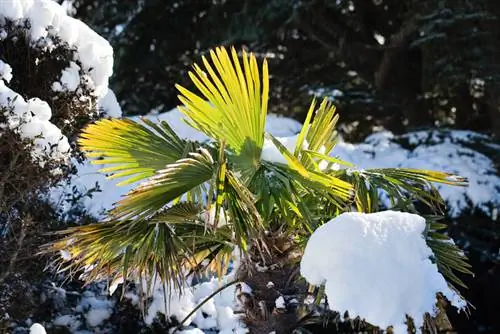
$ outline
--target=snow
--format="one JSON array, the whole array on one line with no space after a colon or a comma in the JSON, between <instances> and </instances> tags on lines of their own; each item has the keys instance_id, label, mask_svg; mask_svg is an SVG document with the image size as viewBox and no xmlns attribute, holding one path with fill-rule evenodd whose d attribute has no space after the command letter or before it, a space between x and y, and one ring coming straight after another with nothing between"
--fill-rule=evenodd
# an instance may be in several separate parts
<instances>
[{"instance_id":1,"label":"snow","mask_svg":"<svg viewBox=\"0 0 500 334\"><path fill-rule=\"evenodd\" d=\"M433 313L436 300L436 293L441 292L458 308L466 307L465 303L447 284L434 263L431 262L432 252L426 244L423 233L426 226L425 219L414 214L391 211L385 211L371 214L357 213L345 213L338 216L316 230L308 241L301 263L301 273L308 282L316 286L324 284L330 308L341 312L348 311L351 318L358 316L373 324L384 328L393 325L397 333L405 333L406 314L413 318L417 328L422 327L425 312Z\"/></svg>"},{"instance_id":2,"label":"snow","mask_svg":"<svg viewBox=\"0 0 500 334\"><path fill-rule=\"evenodd\" d=\"M3 81L0 81L0 107L5 108L4 114L7 118L7 122L6 126L15 131L24 139L32 140L33 144L31 153L33 160L43 166L47 158L58 160L66 159L67 154L70 150L70 146L68 140L55 125L50 122L51 114L51 110L48 104L44 101L37 98L33 98L26 101L18 94L7 87Z\"/></svg>"},{"instance_id":3,"label":"snow","mask_svg":"<svg viewBox=\"0 0 500 334\"><path fill-rule=\"evenodd\" d=\"M55 318L52 323L55 326L67 327L71 332L76 332L79 327L81 326L81 323L75 315L72 315L68 314L66 315L62 315Z\"/></svg>"},{"instance_id":4,"label":"snow","mask_svg":"<svg viewBox=\"0 0 500 334\"><path fill-rule=\"evenodd\" d=\"M7 83L9 83L13 76L12 73L12 69L10 65L0 60L0 79L2 79Z\"/></svg>"},{"instance_id":5,"label":"snow","mask_svg":"<svg viewBox=\"0 0 500 334\"><path fill-rule=\"evenodd\" d=\"M79 74L80 68L75 62L71 61L70 66L63 70L61 74L60 82L54 82L51 88L55 91L75 91L78 87L80 83L80 76Z\"/></svg>"},{"instance_id":6,"label":"snow","mask_svg":"<svg viewBox=\"0 0 500 334\"><path fill-rule=\"evenodd\" d=\"M282 164L288 164L287 160L281 153L271 140L266 138L262 149L261 158L263 160L270 162ZM295 136L281 137L276 138L289 152L293 154L296 146L298 135L293 135ZM307 143L304 143L304 146L307 146Z\"/></svg>"},{"instance_id":7,"label":"snow","mask_svg":"<svg viewBox=\"0 0 500 334\"><path fill-rule=\"evenodd\" d=\"M286 308L285 305L285 301L283 297L284 296L281 296L279 297L275 300L275 304L276 308L280 309L284 309Z\"/></svg>"},{"instance_id":8,"label":"snow","mask_svg":"<svg viewBox=\"0 0 500 334\"><path fill-rule=\"evenodd\" d=\"M112 75L113 59L113 51L108 42L80 21L67 16L65 8L51 0L6 0L0 2L0 25L4 24L6 19L12 20L16 24L22 24L26 18L30 22L28 34L33 47L49 48L53 47L55 36L76 49L75 57L61 73L59 81L54 82L51 88L55 91L75 91L82 81L87 83L92 95L98 97L107 113L114 117L122 115L113 93L108 90L108 78ZM12 78L12 68L0 59L0 91L0 104L7 119L6 124L0 124L0 127L7 127L17 132L22 139L27 139L32 141L31 153L33 160L43 167L48 159L57 160L66 160L70 151L70 146L68 140L54 124L50 122L52 112L47 102L34 97L26 100L16 92L10 89L7 85ZM0 34L2 39L9 37L3 28ZM57 174L61 170L55 169L52 173Z\"/></svg>"},{"instance_id":9,"label":"snow","mask_svg":"<svg viewBox=\"0 0 500 334\"><path fill-rule=\"evenodd\" d=\"M84 315L87 325L91 327L96 327L102 325L104 321L110 318L113 312L113 309L115 304L113 300L107 299L107 295L98 295L91 291L87 291L83 296L75 310L75 311L84 313Z\"/></svg>"},{"instance_id":10,"label":"snow","mask_svg":"<svg viewBox=\"0 0 500 334\"><path fill-rule=\"evenodd\" d=\"M34 323L30 328L30 334L46 334L46 330L45 329L42 325L38 323ZM0 3L1 5L1 1Z\"/></svg>"},{"instance_id":11,"label":"snow","mask_svg":"<svg viewBox=\"0 0 500 334\"><path fill-rule=\"evenodd\" d=\"M109 319L112 313L112 310L106 309L91 309L87 312L86 316L86 320L88 325L92 327L96 327L103 323L105 320Z\"/></svg>"},{"instance_id":12,"label":"snow","mask_svg":"<svg viewBox=\"0 0 500 334\"><path fill-rule=\"evenodd\" d=\"M186 285L181 293L176 290L163 285L158 281L154 286L152 300L148 307L145 319L146 324L151 324L156 317L158 312L164 314L167 319L173 317L180 321L184 319L195 307L224 284L234 280L234 274L228 274L220 279L214 278L208 281L190 287ZM244 325L241 321L241 316L233 311L239 307L235 298L236 289L234 284L217 294L209 300L184 323L185 326L195 325L198 329L207 330L217 328L221 333L226 332L231 333L236 332L245 333L246 329ZM242 283L243 287L243 291L251 291L249 287ZM129 298L135 295L128 293L125 298ZM165 309L165 294L167 297L167 306Z\"/></svg>"},{"instance_id":13,"label":"snow","mask_svg":"<svg viewBox=\"0 0 500 334\"><path fill-rule=\"evenodd\" d=\"M102 110L103 116L114 118L120 118L122 115L122 110L113 91L109 88L107 92L102 98L99 99L98 104L100 109Z\"/></svg>"},{"instance_id":14,"label":"snow","mask_svg":"<svg viewBox=\"0 0 500 334\"><path fill-rule=\"evenodd\" d=\"M95 96L102 97L107 92L108 80L112 73L113 63L113 50L107 41L82 22L67 15L67 6L64 7L51 0L5 0L0 2L0 23L4 22L5 18L15 21L30 20L29 34L32 42L34 43L42 39L51 40L50 36L57 36L70 45L76 47L77 51L74 61L62 74L62 86L67 85L69 90L74 87L75 82L80 82L76 77L76 61L81 65L81 69L91 78ZM45 44L50 46L50 42Z\"/></svg>"}]
</instances>

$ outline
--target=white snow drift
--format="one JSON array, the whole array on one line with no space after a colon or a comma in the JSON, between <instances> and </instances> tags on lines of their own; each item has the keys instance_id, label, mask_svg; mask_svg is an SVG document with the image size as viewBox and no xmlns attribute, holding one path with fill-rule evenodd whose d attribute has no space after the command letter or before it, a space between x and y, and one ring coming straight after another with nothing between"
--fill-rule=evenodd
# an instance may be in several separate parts
<instances>
[{"instance_id":1,"label":"white snow drift","mask_svg":"<svg viewBox=\"0 0 500 334\"><path fill-rule=\"evenodd\" d=\"M432 252L426 243L423 234L426 224L424 218L414 214L391 211L370 214L358 213L344 213L317 229L308 241L301 263L301 273L310 284L317 285L325 284L325 291L328 297L330 309L342 312L348 311L351 318L358 316L373 324L384 328L393 325L397 333L405 333L406 314L413 318L418 329L423 324L424 314L428 312L433 313L437 293L441 292L456 306L460 308L465 307L465 303L447 284L435 265L431 260Z\"/></svg>"}]
</instances>

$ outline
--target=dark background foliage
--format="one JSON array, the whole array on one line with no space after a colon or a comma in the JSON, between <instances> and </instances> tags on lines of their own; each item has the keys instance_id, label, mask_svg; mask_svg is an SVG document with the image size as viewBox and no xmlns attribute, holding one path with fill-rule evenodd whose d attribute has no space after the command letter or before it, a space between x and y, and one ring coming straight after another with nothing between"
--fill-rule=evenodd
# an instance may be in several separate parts
<instances>
[{"instance_id":1,"label":"dark background foliage","mask_svg":"<svg viewBox=\"0 0 500 334\"><path fill-rule=\"evenodd\" d=\"M186 84L186 67L216 45L244 46L269 58L271 62L273 111L302 118L309 100L309 89L325 88L325 94L336 88L345 94L336 98L346 130L351 130L353 139L362 139L376 125L382 125L396 132L428 126L441 126L476 130L500 134L500 121L498 108L499 26L500 3L495 0L219 0L176 1L148 0L109 1L77 0L74 5L76 10L75 16L88 23L111 41L117 56L112 86L127 114L144 114L153 109L168 110L177 104L173 82ZM381 35L386 41L382 46L374 35Z\"/></svg>"},{"instance_id":2,"label":"dark background foliage","mask_svg":"<svg viewBox=\"0 0 500 334\"><path fill-rule=\"evenodd\" d=\"M152 110L167 111L178 104L174 82L189 86L187 72L191 64L216 45L244 47L270 60L271 84L271 111L303 120L313 91L335 99L341 115L340 128L346 138L357 142L381 126L397 133L428 127L470 129L500 137L500 70L500 2L496 0L175 0L75 0L73 14L110 41L115 51L115 72L111 84L124 110L125 115L147 114ZM472 304L470 319L449 313L458 333L500 333L498 313L500 305L500 268L498 260L500 245L499 222L473 210L454 220L448 219L451 235L464 247L471 260L476 277L463 277L470 290L462 291ZM17 91L27 96L36 93L26 83L44 78L14 82ZM66 66L72 50L62 49L64 58L46 65L58 67L56 73ZM66 117L65 103L58 103L62 108L52 105L63 121ZM24 65L13 60L27 59L13 54L7 63L20 68ZM64 130L70 137L77 130L77 126ZM492 155L494 151L484 153L493 157L500 168L500 158ZM26 230L31 230L30 219L25 219ZM6 39L1 46L8 47Z\"/></svg>"}]
</instances>

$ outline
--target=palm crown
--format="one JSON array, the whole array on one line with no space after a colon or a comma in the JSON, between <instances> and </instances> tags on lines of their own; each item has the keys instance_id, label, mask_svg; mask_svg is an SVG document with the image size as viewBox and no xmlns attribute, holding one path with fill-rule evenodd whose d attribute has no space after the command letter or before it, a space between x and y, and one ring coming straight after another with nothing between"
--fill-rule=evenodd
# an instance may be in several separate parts
<instances>
[{"instance_id":1,"label":"palm crown","mask_svg":"<svg viewBox=\"0 0 500 334\"><path fill-rule=\"evenodd\" d=\"M195 93L177 85L181 107L189 125L207 135L210 140L206 142L189 141L178 136L166 122L156 123L143 118L141 123L125 119L101 120L87 127L79 139L79 144L95 164L112 165L100 171L111 174L110 178L123 178L120 184L140 183L109 212L108 219L101 223L75 227L59 232L63 238L47 246L48 251L66 250L71 254L72 261L58 260L63 270L84 269L88 281L104 278L135 278L155 275L182 288L183 277L190 272L208 270L223 273L236 248L244 258L249 248L254 247L266 231L278 227L292 237L300 248L316 227L345 211L357 210L363 212L377 211L379 190L385 192L395 208L414 211L414 200L426 203L435 213L439 213L441 199L430 183L437 182L463 186L467 180L441 172L405 169L384 169L362 170L338 167L352 165L329 155L337 140L335 127L338 117L332 104L325 99L320 103L312 102L294 148L289 150L277 139L265 132L269 85L268 67L265 59L260 70L255 55L218 48L202 59L204 69L196 64L189 75L199 92ZM429 216L429 228L426 235L428 244L435 252L438 268L452 283L461 284L453 270L468 272L468 265L458 249L437 231L443 227ZM265 158L263 150L270 147L279 151L283 162Z\"/></svg>"}]
</instances>

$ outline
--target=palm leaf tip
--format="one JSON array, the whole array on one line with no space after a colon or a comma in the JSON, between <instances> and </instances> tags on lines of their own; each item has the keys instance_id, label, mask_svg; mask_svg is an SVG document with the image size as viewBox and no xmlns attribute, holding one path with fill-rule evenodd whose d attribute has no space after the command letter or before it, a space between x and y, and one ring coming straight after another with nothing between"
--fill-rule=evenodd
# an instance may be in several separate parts
<instances>
[{"instance_id":1,"label":"palm leaf tip","mask_svg":"<svg viewBox=\"0 0 500 334\"><path fill-rule=\"evenodd\" d=\"M193 83L199 91L198 95L179 85L175 85L180 93L179 98L184 105L178 108L188 117L188 123L216 141L223 139L227 142L228 147L237 154L244 155L253 161L257 161L264 142L264 131L268 100L269 88L269 81L267 61L263 60L262 72L260 73L256 57L243 51L241 61L234 47L229 53L223 46L210 51L210 60L205 57L202 58L204 69L195 64L189 75Z\"/></svg>"}]
</instances>

